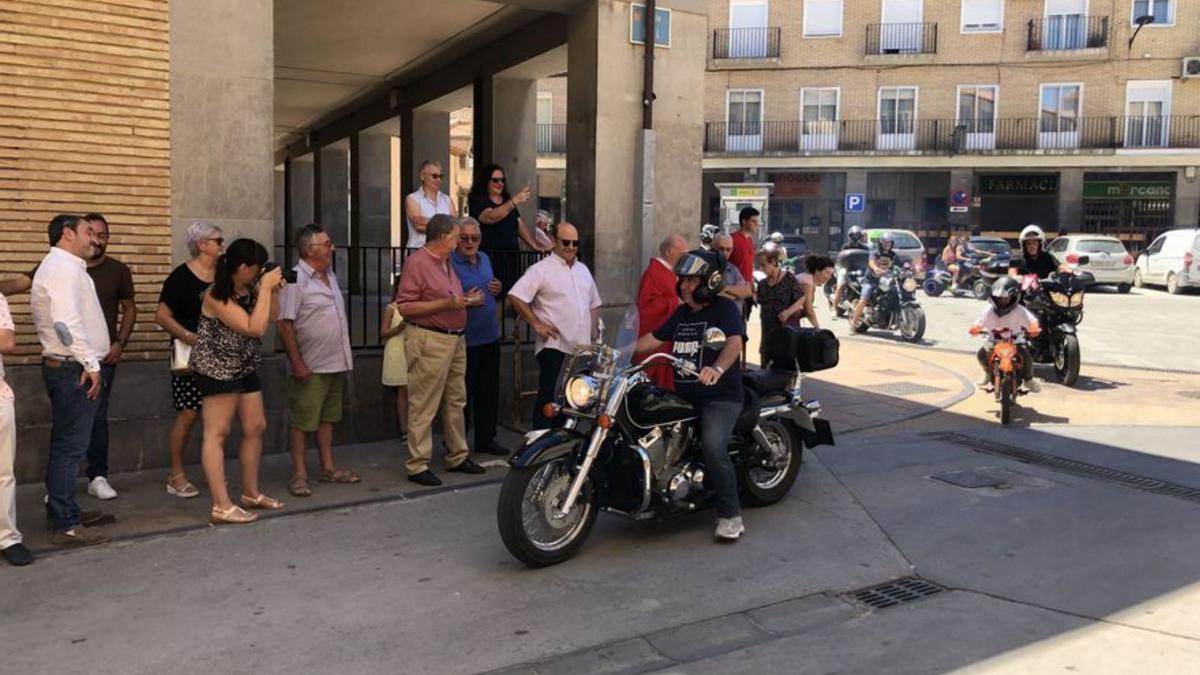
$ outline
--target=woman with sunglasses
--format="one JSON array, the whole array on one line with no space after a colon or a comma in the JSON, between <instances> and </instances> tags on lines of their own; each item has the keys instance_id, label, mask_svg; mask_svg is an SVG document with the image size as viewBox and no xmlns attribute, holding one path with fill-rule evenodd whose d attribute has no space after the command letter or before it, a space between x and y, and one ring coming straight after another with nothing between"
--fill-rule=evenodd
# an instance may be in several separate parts
<instances>
[{"instance_id":1,"label":"woman with sunglasses","mask_svg":"<svg viewBox=\"0 0 1200 675\"><path fill-rule=\"evenodd\" d=\"M445 176L440 164L431 160L426 160L421 163L419 170L420 187L406 197L404 204L408 231L405 246L409 252L421 249L426 244L426 227L429 219L437 214L454 215L454 207L449 196L440 190Z\"/></svg>"},{"instance_id":2,"label":"woman with sunglasses","mask_svg":"<svg viewBox=\"0 0 1200 675\"><path fill-rule=\"evenodd\" d=\"M189 226L187 233L187 246L191 256L190 260L178 266L165 280L160 293L155 320L172 338L189 346L196 344L203 295L214 280L217 262L225 247L221 229L211 224L199 222ZM200 494L184 473L183 454L192 430L199 417L202 397L192 375L171 373L171 386L173 402L177 415L170 434L170 472L166 486L167 494L181 498L194 498Z\"/></svg>"},{"instance_id":3,"label":"woman with sunglasses","mask_svg":"<svg viewBox=\"0 0 1200 675\"><path fill-rule=\"evenodd\" d=\"M469 215L480 222L482 233L481 249L491 257L494 272L503 285L502 296L508 292L519 275L520 270L519 259L520 247L519 242L523 241L532 251L545 252L550 249L535 240L530 229L519 215L518 207L532 197L528 184L514 196L508 192L506 171L499 164L491 164L484 168L474 183L469 198Z\"/></svg>"}]
</instances>

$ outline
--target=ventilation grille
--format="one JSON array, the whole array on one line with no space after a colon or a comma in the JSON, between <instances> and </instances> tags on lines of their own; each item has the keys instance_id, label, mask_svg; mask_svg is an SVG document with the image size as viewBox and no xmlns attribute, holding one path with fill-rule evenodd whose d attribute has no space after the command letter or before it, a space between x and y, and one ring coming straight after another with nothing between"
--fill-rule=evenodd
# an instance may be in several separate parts
<instances>
[{"instance_id":1,"label":"ventilation grille","mask_svg":"<svg viewBox=\"0 0 1200 675\"><path fill-rule=\"evenodd\" d=\"M885 609L923 599L944 592L945 588L916 577L905 578L850 592L843 596L850 600L877 609Z\"/></svg>"}]
</instances>

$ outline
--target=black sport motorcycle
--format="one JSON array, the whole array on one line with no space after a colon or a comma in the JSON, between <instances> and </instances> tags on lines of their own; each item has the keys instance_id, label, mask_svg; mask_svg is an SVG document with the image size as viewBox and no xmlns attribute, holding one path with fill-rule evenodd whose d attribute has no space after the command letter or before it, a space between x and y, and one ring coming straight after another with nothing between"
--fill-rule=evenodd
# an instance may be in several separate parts
<instances>
[{"instance_id":1,"label":"black sport motorcycle","mask_svg":"<svg viewBox=\"0 0 1200 675\"><path fill-rule=\"evenodd\" d=\"M1056 272L1044 280L1030 274L1022 279L1023 304L1037 316L1041 331L1037 337L1029 340L1029 348L1035 364L1052 364L1057 380L1067 386L1073 386L1078 378L1081 365L1080 345L1076 328L1083 320L1083 305L1086 285L1094 282L1094 276L1086 272L1070 274ZM1089 256L1081 256L1079 264L1085 264Z\"/></svg>"},{"instance_id":2,"label":"black sport motorcycle","mask_svg":"<svg viewBox=\"0 0 1200 675\"><path fill-rule=\"evenodd\" d=\"M919 284L910 263L898 261L890 268L877 276L875 292L865 308L861 320L852 327L856 333L865 333L872 328L898 331L904 340L914 343L920 342L926 329L926 314L915 297ZM857 285L855 296L860 297L865 277L855 277L847 283Z\"/></svg>"},{"instance_id":3,"label":"black sport motorcycle","mask_svg":"<svg viewBox=\"0 0 1200 675\"><path fill-rule=\"evenodd\" d=\"M612 348L600 343L581 348L567 360L559 377L557 399L546 412L564 415L566 423L559 429L531 431L509 461L511 467L499 495L497 518L500 535L509 552L527 565L538 567L561 563L576 554L588 536L600 510L640 521L675 512L688 512L712 506L714 497L700 448L697 412L687 401L652 384L642 370L651 365L668 364L691 377L699 376L694 363L659 352L638 364L631 364L638 323L636 309L630 308ZM744 372L745 407L730 440L729 451L736 469L742 501L753 506L771 505L785 497L800 471L803 447L834 443L830 423L819 418L820 403L801 400L801 373L835 366L837 361L837 339L828 331L787 330L781 332L776 353L790 351L791 359L773 358L769 368ZM721 349L726 338L720 330L710 327L698 349Z\"/></svg>"}]
</instances>

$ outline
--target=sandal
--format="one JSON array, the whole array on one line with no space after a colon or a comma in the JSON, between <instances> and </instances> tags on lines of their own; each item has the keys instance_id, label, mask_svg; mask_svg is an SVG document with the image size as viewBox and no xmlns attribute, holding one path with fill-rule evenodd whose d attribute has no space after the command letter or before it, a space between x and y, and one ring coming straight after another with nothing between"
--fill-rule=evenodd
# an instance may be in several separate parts
<instances>
[{"instance_id":1,"label":"sandal","mask_svg":"<svg viewBox=\"0 0 1200 675\"><path fill-rule=\"evenodd\" d=\"M252 498L244 494L240 498L243 507L254 509L277 510L284 508L284 502L272 498L260 493L258 497Z\"/></svg>"},{"instance_id":2,"label":"sandal","mask_svg":"<svg viewBox=\"0 0 1200 675\"><path fill-rule=\"evenodd\" d=\"M358 475L351 471L341 469L337 469L332 471L324 470L320 472L318 480L323 483L338 483L349 484L358 483L362 480Z\"/></svg>"},{"instance_id":3,"label":"sandal","mask_svg":"<svg viewBox=\"0 0 1200 675\"><path fill-rule=\"evenodd\" d=\"M313 495L307 478L300 476L294 476L289 483L289 491L292 496L300 498L309 497Z\"/></svg>"},{"instance_id":4,"label":"sandal","mask_svg":"<svg viewBox=\"0 0 1200 675\"><path fill-rule=\"evenodd\" d=\"M230 509L222 510L214 506L211 511L210 523L219 524L223 523L232 524L240 524L251 523L258 519L258 515L247 511L236 505L231 505Z\"/></svg>"},{"instance_id":5,"label":"sandal","mask_svg":"<svg viewBox=\"0 0 1200 675\"><path fill-rule=\"evenodd\" d=\"M174 476L170 476L166 485L166 492L170 495L186 499L197 497L200 493L196 487L187 480L185 475L181 474Z\"/></svg>"}]
</instances>

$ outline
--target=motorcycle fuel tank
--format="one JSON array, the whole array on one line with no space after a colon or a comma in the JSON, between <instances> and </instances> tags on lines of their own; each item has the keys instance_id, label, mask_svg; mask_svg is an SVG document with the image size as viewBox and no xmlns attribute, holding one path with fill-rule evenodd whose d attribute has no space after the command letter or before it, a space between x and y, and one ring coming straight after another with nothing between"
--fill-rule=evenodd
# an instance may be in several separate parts
<instances>
[{"instance_id":1,"label":"motorcycle fuel tank","mask_svg":"<svg viewBox=\"0 0 1200 675\"><path fill-rule=\"evenodd\" d=\"M670 392L665 391L650 384L643 383L635 386L629 391L623 404L621 414L636 427L644 429L694 418L696 414L692 405L682 398Z\"/></svg>"}]
</instances>

